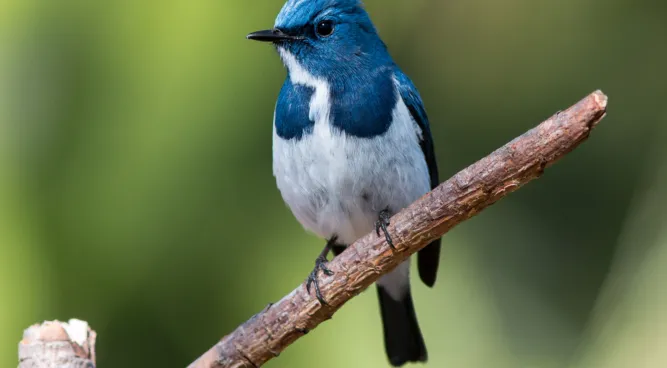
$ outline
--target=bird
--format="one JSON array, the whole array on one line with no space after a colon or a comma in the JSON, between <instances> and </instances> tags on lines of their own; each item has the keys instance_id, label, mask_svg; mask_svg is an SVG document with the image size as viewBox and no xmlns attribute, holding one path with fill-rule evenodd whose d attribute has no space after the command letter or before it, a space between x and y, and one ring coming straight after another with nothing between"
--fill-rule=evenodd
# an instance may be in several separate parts
<instances>
[{"instance_id":1,"label":"bird","mask_svg":"<svg viewBox=\"0 0 667 368\"><path fill-rule=\"evenodd\" d=\"M313 285L319 303L326 304L319 287L318 274L333 275L327 266L329 252L337 256L350 244L373 231L386 238L388 245L395 249L388 227L392 216L437 186L439 182L434 146L428 119L420 94L409 77L394 62L361 0L288 0L279 12L273 28L248 34L247 39L273 44L287 70L287 76L278 95L273 118L273 171L280 194L293 214L304 228L326 240L326 245L316 260L306 284L309 294ZM390 365L401 366L408 362L427 362L427 351L417 319L411 294L408 259L377 281L385 349ZM417 263L420 279L431 288L436 280L441 244L438 238L417 253Z\"/></svg>"}]
</instances>

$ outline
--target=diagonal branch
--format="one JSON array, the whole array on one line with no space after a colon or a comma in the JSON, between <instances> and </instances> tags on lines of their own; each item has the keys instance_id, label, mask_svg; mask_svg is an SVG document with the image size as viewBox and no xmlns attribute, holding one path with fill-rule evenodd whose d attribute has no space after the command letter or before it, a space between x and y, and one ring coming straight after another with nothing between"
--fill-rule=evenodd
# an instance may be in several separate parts
<instances>
[{"instance_id":1,"label":"diagonal branch","mask_svg":"<svg viewBox=\"0 0 667 368\"><path fill-rule=\"evenodd\" d=\"M279 301L249 319L188 367L193 368L232 367L258 367L276 356L296 340L328 319L349 300L366 289L382 275L388 273L408 257L451 229L542 174L546 169L587 139L593 127L606 115L607 97L600 91L596 91L565 111L557 113L546 121L460 172L393 217L389 229L398 251L391 251L384 238L371 233L359 240L327 265L335 274L331 276L321 275L321 292L330 305L320 305L315 297L308 294L304 283Z\"/></svg>"}]
</instances>

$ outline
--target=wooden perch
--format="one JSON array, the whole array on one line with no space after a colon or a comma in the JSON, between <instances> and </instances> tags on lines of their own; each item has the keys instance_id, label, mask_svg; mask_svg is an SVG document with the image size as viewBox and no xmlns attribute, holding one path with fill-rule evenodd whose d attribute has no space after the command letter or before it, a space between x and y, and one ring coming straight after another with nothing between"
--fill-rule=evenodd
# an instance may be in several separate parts
<instances>
[{"instance_id":1,"label":"wooden perch","mask_svg":"<svg viewBox=\"0 0 667 368\"><path fill-rule=\"evenodd\" d=\"M381 276L389 272L408 257L451 229L530 181L539 177L545 170L588 138L590 131L606 114L607 98L601 91L596 91L565 111L559 112L541 124L462 171L393 217L389 229L397 251L392 251L383 237L372 233L355 242L327 265L335 274L331 276L320 275L320 287L328 305L321 305L314 296L306 293L305 282L277 303L268 306L225 337L193 363L189 368L240 367L258 367L276 356L295 341L329 318L346 302L366 289ZM33 326L27 330L19 347L20 368L37 367L77 367L94 368L94 332L83 322L73 329L71 320L69 326L57 322Z\"/></svg>"},{"instance_id":2,"label":"wooden perch","mask_svg":"<svg viewBox=\"0 0 667 368\"><path fill-rule=\"evenodd\" d=\"M542 175L543 171L587 139L592 129L606 115L607 97L600 91L596 91L565 111L559 112L541 124L460 172L393 217L389 229L397 251L392 251L383 237L372 233L355 242L327 265L334 276L320 275L320 288L329 305L321 305L314 296L308 294L304 283L275 304L268 306L224 338L192 364L189 368L238 367L258 367L276 356L296 340L328 319L349 300L366 289L381 276L389 272L408 257L451 229L530 181Z\"/></svg>"},{"instance_id":3,"label":"wooden perch","mask_svg":"<svg viewBox=\"0 0 667 368\"><path fill-rule=\"evenodd\" d=\"M51 321L33 325L24 331L23 339L19 344L19 368L95 368L95 345L96 333L83 321L72 319L68 322Z\"/></svg>"}]
</instances>

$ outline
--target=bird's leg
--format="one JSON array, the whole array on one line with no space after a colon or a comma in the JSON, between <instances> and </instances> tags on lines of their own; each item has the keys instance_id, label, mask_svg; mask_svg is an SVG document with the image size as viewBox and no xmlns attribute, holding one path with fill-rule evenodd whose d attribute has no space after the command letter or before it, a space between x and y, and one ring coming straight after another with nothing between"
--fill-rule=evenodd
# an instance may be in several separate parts
<instances>
[{"instance_id":1,"label":"bird's leg","mask_svg":"<svg viewBox=\"0 0 667 368\"><path fill-rule=\"evenodd\" d=\"M307 278L307 282L306 287L309 294L310 292L311 284L314 284L316 296L322 305L327 305L327 304L321 293L317 276L320 269L324 274L328 276L332 276L333 272L327 268L326 264L328 263L327 257L332 248L336 244L337 237L333 236L332 238L328 240L324 248L320 254L316 259L314 268Z\"/></svg>"},{"instance_id":2,"label":"bird's leg","mask_svg":"<svg viewBox=\"0 0 667 368\"><path fill-rule=\"evenodd\" d=\"M375 225L376 234L380 237L380 229L384 234L386 241L392 250L396 250L391 237L387 229L387 226L390 225L390 214L388 208L379 213L379 217Z\"/></svg>"}]
</instances>

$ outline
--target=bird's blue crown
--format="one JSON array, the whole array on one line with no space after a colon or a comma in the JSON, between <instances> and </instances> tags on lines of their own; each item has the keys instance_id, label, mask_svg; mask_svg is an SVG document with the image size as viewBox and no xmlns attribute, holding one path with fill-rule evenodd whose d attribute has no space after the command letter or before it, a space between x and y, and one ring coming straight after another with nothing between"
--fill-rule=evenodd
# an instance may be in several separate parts
<instances>
[{"instance_id":1,"label":"bird's blue crown","mask_svg":"<svg viewBox=\"0 0 667 368\"><path fill-rule=\"evenodd\" d=\"M346 78L357 73L361 70L367 70L392 63L385 46L379 37L368 14L359 0L289 0L283 7L275 22L275 28L297 40L281 43L277 45L290 53L312 74L327 79L337 77Z\"/></svg>"},{"instance_id":2,"label":"bird's blue crown","mask_svg":"<svg viewBox=\"0 0 667 368\"><path fill-rule=\"evenodd\" d=\"M328 10L332 12L343 12L341 11L354 12L363 11L362 5L359 0L288 0L284 5L276 19L275 27L281 29L292 29L300 27L313 20L322 13Z\"/></svg>"}]
</instances>

